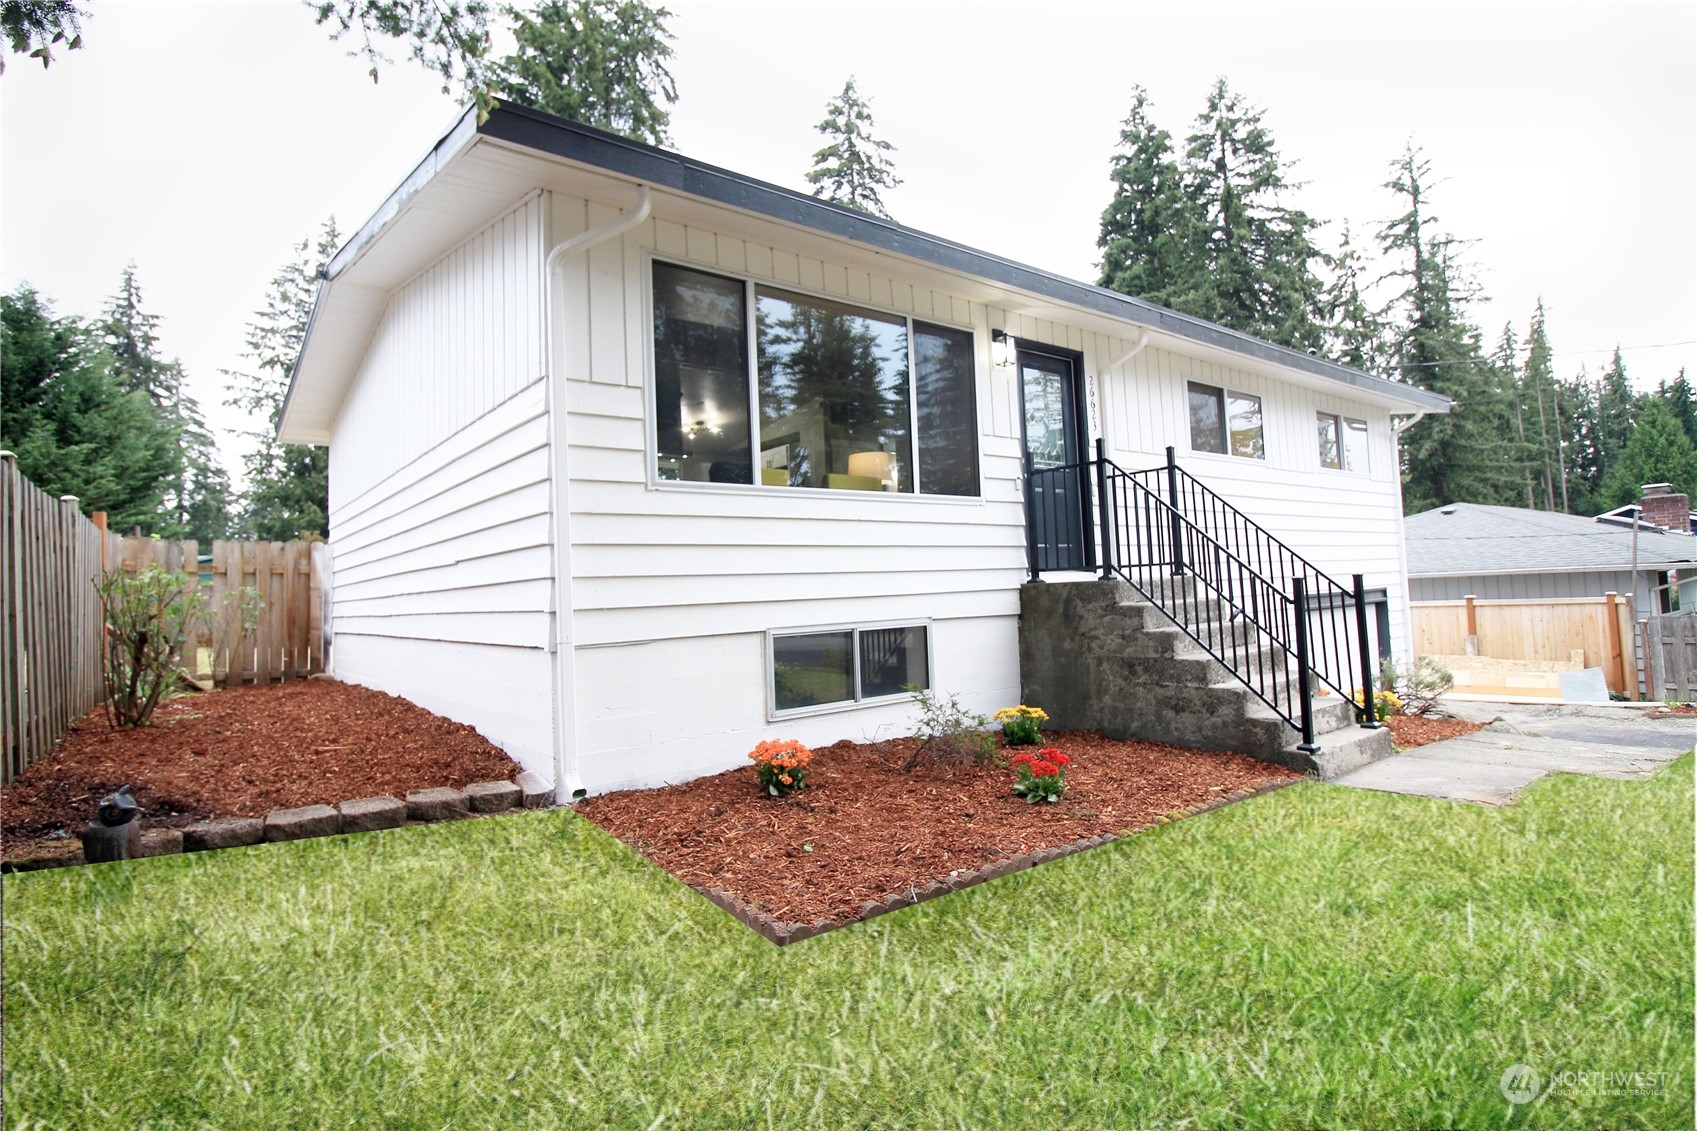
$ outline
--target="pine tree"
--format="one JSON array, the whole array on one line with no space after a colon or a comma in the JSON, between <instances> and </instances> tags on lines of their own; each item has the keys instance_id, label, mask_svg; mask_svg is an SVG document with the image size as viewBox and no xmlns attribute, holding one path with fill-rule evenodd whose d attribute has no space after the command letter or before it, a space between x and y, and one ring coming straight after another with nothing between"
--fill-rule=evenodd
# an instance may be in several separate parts
<instances>
[{"instance_id":1,"label":"pine tree","mask_svg":"<svg viewBox=\"0 0 1697 1131\"><path fill-rule=\"evenodd\" d=\"M1560 416L1560 402L1554 379L1544 311L1540 297L1534 310L1528 332L1525 362L1521 370L1519 403L1524 411L1528 401L1536 410L1536 434L1530 441L1534 507L1566 511L1566 485Z\"/></svg>"},{"instance_id":2,"label":"pine tree","mask_svg":"<svg viewBox=\"0 0 1697 1131\"><path fill-rule=\"evenodd\" d=\"M1175 296L1179 309L1292 348L1317 350L1325 343L1317 318L1321 287L1313 267L1322 256L1310 237L1318 222L1281 201L1291 187L1269 130L1262 124L1262 113L1229 90L1224 78L1217 80L1187 142L1184 167L1187 200L1204 227L1203 262L1192 262L1184 294Z\"/></svg>"},{"instance_id":3,"label":"pine tree","mask_svg":"<svg viewBox=\"0 0 1697 1131\"><path fill-rule=\"evenodd\" d=\"M1627 378L1621 353L1617 347L1599 382L1597 398L1598 412L1599 481L1607 485L1611 480L1614 467L1620 461L1633 434L1638 413L1638 399Z\"/></svg>"},{"instance_id":4,"label":"pine tree","mask_svg":"<svg viewBox=\"0 0 1697 1131\"><path fill-rule=\"evenodd\" d=\"M1388 368L1387 324L1365 297L1365 264L1360 251L1352 241L1350 228L1347 222L1342 227L1338 252L1327 259L1331 277L1320 297L1319 314L1325 345L1323 352L1331 359L1364 371L1375 372Z\"/></svg>"},{"instance_id":5,"label":"pine tree","mask_svg":"<svg viewBox=\"0 0 1697 1131\"><path fill-rule=\"evenodd\" d=\"M1600 503L1602 486L1598 425L1597 384L1583 366L1573 378L1558 383L1556 394L1562 409L1562 440L1566 455L1566 483L1570 513L1588 515L1604 509Z\"/></svg>"},{"instance_id":6,"label":"pine tree","mask_svg":"<svg viewBox=\"0 0 1697 1131\"><path fill-rule=\"evenodd\" d=\"M1674 491L1697 496L1697 451L1667 406L1658 400L1650 400L1641 413L1629 441L1610 472L1602 499L1604 508L1618 507L1638 500L1643 484L1668 482Z\"/></svg>"},{"instance_id":7,"label":"pine tree","mask_svg":"<svg viewBox=\"0 0 1697 1131\"><path fill-rule=\"evenodd\" d=\"M1404 211L1379 229L1380 246L1391 265L1386 278L1401 281L1402 289L1387 309L1397 323L1393 333L1400 379L1447 395L1455 402L1450 413L1428 417L1402 441L1404 506L1413 512L1454 501L1514 505L1526 498L1512 409L1482 352L1479 331L1465 318L1464 307L1474 290L1457 264L1458 241L1435 231L1435 218L1429 213L1425 187L1430 177L1430 164L1411 146L1392 165L1393 177L1385 186L1402 199Z\"/></svg>"},{"instance_id":8,"label":"pine tree","mask_svg":"<svg viewBox=\"0 0 1697 1131\"><path fill-rule=\"evenodd\" d=\"M894 188L903 183L893 174L893 165L888 156L895 147L873 135L873 121L868 102L859 95L851 75L840 94L828 103L825 119L815 128L828 139L828 144L813 154L813 166L805 177L814 187L814 196L887 219L889 215L881 196L881 190Z\"/></svg>"},{"instance_id":9,"label":"pine tree","mask_svg":"<svg viewBox=\"0 0 1697 1131\"><path fill-rule=\"evenodd\" d=\"M15 452L20 472L50 495L75 494L84 513L105 510L113 529L153 531L174 465L174 436L143 392L128 389L114 376L111 358L96 332L74 317L55 318L49 302L24 283L0 300L0 446Z\"/></svg>"},{"instance_id":10,"label":"pine tree","mask_svg":"<svg viewBox=\"0 0 1697 1131\"><path fill-rule=\"evenodd\" d=\"M1099 285L1170 307L1181 292L1180 282L1189 271L1196 252L1188 243L1198 229L1184 194L1182 174L1174 154L1171 133L1155 125L1149 116L1147 91L1134 86L1131 110L1122 125L1119 148L1110 160L1114 194L1101 217L1098 244L1104 255Z\"/></svg>"},{"instance_id":11,"label":"pine tree","mask_svg":"<svg viewBox=\"0 0 1697 1131\"><path fill-rule=\"evenodd\" d=\"M295 249L297 255L274 276L265 306L248 326L245 356L253 362L253 373L224 371L235 394L224 403L247 412L256 426L245 433L256 446L244 459L247 487L242 500L241 529L251 536L268 540L287 540L307 535L328 535L327 447L283 444L276 439L276 430L317 292L317 281L341 241L333 219L326 222L317 239L305 238Z\"/></svg>"},{"instance_id":12,"label":"pine tree","mask_svg":"<svg viewBox=\"0 0 1697 1131\"><path fill-rule=\"evenodd\" d=\"M171 540L193 538L206 543L227 533L231 488L213 437L196 400L186 392L183 368L176 359L166 360L159 352L160 317L145 311L135 264L131 261L122 272L118 293L110 299L99 330L112 360L112 373L126 387L147 396L161 422L170 429L175 441L168 456L167 486L160 513L149 530Z\"/></svg>"},{"instance_id":13,"label":"pine tree","mask_svg":"<svg viewBox=\"0 0 1697 1131\"><path fill-rule=\"evenodd\" d=\"M1655 393L1667 406L1693 443L1697 446L1697 398L1694 398L1692 387L1686 376L1685 371L1682 367L1673 383L1661 382Z\"/></svg>"},{"instance_id":14,"label":"pine tree","mask_svg":"<svg viewBox=\"0 0 1697 1131\"><path fill-rule=\"evenodd\" d=\"M504 9L513 21L518 50L498 65L495 91L505 98L656 146L668 143L669 107L677 101L676 85L665 63L674 55L664 22L672 13L637 0L545 0L528 13L511 8Z\"/></svg>"}]
</instances>

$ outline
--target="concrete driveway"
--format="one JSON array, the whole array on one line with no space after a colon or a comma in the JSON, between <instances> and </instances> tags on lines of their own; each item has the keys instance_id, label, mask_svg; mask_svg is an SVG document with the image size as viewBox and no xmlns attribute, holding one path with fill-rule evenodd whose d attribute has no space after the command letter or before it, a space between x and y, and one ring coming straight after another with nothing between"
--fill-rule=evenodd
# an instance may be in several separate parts
<instances>
[{"instance_id":1,"label":"concrete driveway","mask_svg":"<svg viewBox=\"0 0 1697 1131\"><path fill-rule=\"evenodd\" d=\"M1697 744L1697 717L1650 718L1651 710L1641 706L1565 705L1446 702L1445 709L1456 717L1489 724L1478 733L1410 749L1332 779L1333 784L1398 793L1498 805L1510 802L1519 791L1546 773L1574 773L1623 779L1647 777Z\"/></svg>"}]
</instances>

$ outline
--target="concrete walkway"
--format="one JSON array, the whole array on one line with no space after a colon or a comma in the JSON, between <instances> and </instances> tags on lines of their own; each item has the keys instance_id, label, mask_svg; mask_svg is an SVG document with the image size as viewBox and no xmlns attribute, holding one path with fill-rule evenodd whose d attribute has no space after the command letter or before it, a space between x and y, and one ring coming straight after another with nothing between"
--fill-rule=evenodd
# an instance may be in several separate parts
<instances>
[{"instance_id":1,"label":"concrete walkway","mask_svg":"<svg viewBox=\"0 0 1697 1131\"><path fill-rule=\"evenodd\" d=\"M1644 778L1697 744L1697 719L1686 717L1653 719L1646 707L1458 702L1445 704L1445 709L1456 717L1489 724L1480 732L1407 750L1332 779L1333 784L1413 795L1498 805L1509 802L1527 785L1548 773L1574 773L1622 779Z\"/></svg>"}]
</instances>

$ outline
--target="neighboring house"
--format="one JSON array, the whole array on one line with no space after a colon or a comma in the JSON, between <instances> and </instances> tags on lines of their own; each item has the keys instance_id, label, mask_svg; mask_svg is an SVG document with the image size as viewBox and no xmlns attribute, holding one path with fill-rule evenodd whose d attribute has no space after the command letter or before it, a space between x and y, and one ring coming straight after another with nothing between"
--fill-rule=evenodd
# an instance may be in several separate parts
<instances>
[{"instance_id":1,"label":"neighboring house","mask_svg":"<svg viewBox=\"0 0 1697 1131\"><path fill-rule=\"evenodd\" d=\"M1634 594L1635 620L1673 609L1697 609L1697 538L1641 521L1635 540L1631 518L1611 514L1594 518L1518 508L1456 503L1407 517L1406 523L1410 599L1417 601L1455 600L1470 595L1483 599L1598 598L1607 593ZM1684 496L1672 496L1678 510L1684 507Z\"/></svg>"},{"instance_id":2,"label":"neighboring house","mask_svg":"<svg viewBox=\"0 0 1697 1131\"><path fill-rule=\"evenodd\" d=\"M1395 418L1447 410L1445 399L632 141L515 106L498 106L482 124L468 111L328 265L280 425L286 442L329 444L336 676L404 696L477 728L528 767L554 779L563 795L680 780L744 763L755 742L782 734L814 743L908 732L915 711L902 686L912 681L986 712L1018 702L1020 586L1028 574L1022 457L1042 467L1078 459L1099 436L1112 460L1134 470L1164 463L1168 444L1182 466L1328 571L1383 591L1381 646L1408 653ZM1041 548L1048 564L1095 555L1088 533Z\"/></svg>"}]
</instances>

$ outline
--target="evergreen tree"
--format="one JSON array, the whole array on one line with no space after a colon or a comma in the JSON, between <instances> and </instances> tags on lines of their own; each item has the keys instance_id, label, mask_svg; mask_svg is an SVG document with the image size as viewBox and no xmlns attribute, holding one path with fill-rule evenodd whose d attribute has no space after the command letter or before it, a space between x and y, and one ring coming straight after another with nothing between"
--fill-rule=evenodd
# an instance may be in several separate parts
<instances>
[{"instance_id":1,"label":"evergreen tree","mask_svg":"<svg viewBox=\"0 0 1697 1131\"><path fill-rule=\"evenodd\" d=\"M1671 384L1663 382L1658 385L1656 394L1667 406L1693 443L1697 446L1697 398L1694 398L1692 387L1682 367L1677 377Z\"/></svg>"},{"instance_id":2,"label":"evergreen tree","mask_svg":"<svg viewBox=\"0 0 1697 1131\"><path fill-rule=\"evenodd\" d=\"M1660 400L1650 400L1641 413L1629 441L1610 472L1602 499L1603 507L1609 509L1637 501L1644 484L1668 482L1674 491L1697 496L1697 451L1670 410Z\"/></svg>"},{"instance_id":3,"label":"evergreen tree","mask_svg":"<svg viewBox=\"0 0 1697 1131\"><path fill-rule=\"evenodd\" d=\"M1566 456L1566 481L1569 513L1587 515L1603 510L1600 502L1602 486L1598 426L1597 384L1582 365L1579 371L1573 378L1558 383L1557 395L1561 408L1563 426L1561 438Z\"/></svg>"},{"instance_id":4,"label":"evergreen tree","mask_svg":"<svg viewBox=\"0 0 1697 1131\"><path fill-rule=\"evenodd\" d=\"M814 196L884 218L890 219L879 190L895 188L902 183L893 173L893 165L888 156L894 148L891 144L875 137L869 104L858 93L851 75L840 94L828 102L826 118L815 128L828 139L828 144L813 154L813 166L805 177L814 187Z\"/></svg>"},{"instance_id":5,"label":"evergreen tree","mask_svg":"<svg viewBox=\"0 0 1697 1131\"><path fill-rule=\"evenodd\" d=\"M1388 368L1387 324L1365 297L1365 264L1360 251L1352 242L1348 222L1343 225L1337 253L1327 259L1331 277L1320 297L1319 313L1325 346L1323 352L1331 359L1364 371L1375 372Z\"/></svg>"},{"instance_id":6,"label":"evergreen tree","mask_svg":"<svg viewBox=\"0 0 1697 1131\"><path fill-rule=\"evenodd\" d=\"M1203 227L1203 260L1192 262L1184 293L1176 296L1178 309L1293 348L1317 350L1325 344L1317 318L1321 287L1312 265L1322 257L1310 237L1318 223L1299 210L1283 205L1282 197L1293 185L1286 181L1284 167L1260 112L1228 89L1224 78L1217 80L1187 142L1184 170L1187 199Z\"/></svg>"},{"instance_id":7,"label":"evergreen tree","mask_svg":"<svg viewBox=\"0 0 1697 1131\"><path fill-rule=\"evenodd\" d=\"M392 62L380 46L383 40L402 40L411 58L441 76L444 94L457 83L466 102L486 103L489 78L487 23L491 5L486 0L306 0L319 26L329 25L332 42L357 31L360 43L347 54L366 60L373 83L378 81L379 65Z\"/></svg>"},{"instance_id":8,"label":"evergreen tree","mask_svg":"<svg viewBox=\"0 0 1697 1131\"><path fill-rule=\"evenodd\" d=\"M1170 133L1156 126L1149 116L1147 91L1134 86L1131 110L1121 127L1120 146L1110 161L1115 193L1101 216L1098 245L1104 254L1099 285L1170 307L1182 293L1181 280L1190 273L1196 252L1189 243L1198 229L1184 193L1182 173L1175 157Z\"/></svg>"},{"instance_id":9,"label":"evergreen tree","mask_svg":"<svg viewBox=\"0 0 1697 1131\"><path fill-rule=\"evenodd\" d=\"M12 52L40 59L44 68L51 66L54 48L63 43L68 51L82 47L80 20L85 14L70 0L0 0L0 27ZM4 73L5 57L0 53L0 73Z\"/></svg>"},{"instance_id":10,"label":"evergreen tree","mask_svg":"<svg viewBox=\"0 0 1697 1131\"><path fill-rule=\"evenodd\" d=\"M1456 263L1457 240L1436 232L1426 196L1430 165L1411 145L1393 164L1393 177L1385 186L1402 199L1403 212L1379 229L1379 244L1390 264L1386 279L1401 280L1402 289L1388 309L1397 324L1392 334L1400 379L1448 395L1455 403L1450 413L1428 417L1402 440L1404 505L1411 512L1459 501L1513 506L1525 499L1520 453L1514 439L1513 412L1482 353L1479 331L1465 318L1464 305L1473 291Z\"/></svg>"},{"instance_id":11,"label":"evergreen tree","mask_svg":"<svg viewBox=\"0 0 1697 1131\"><path fill-rule=\"evenodd\" d=\"M20 472L50 495L75 494L84 513L105 510L112 529L153 531L174 466L174 435L142 392L129 390L113 375L111 359L96 333L74 317L55 318L49 303L25 283L0 300L0 446L16 452Z\"/></svg>"},{"instance_id":12,"label":"evergreen tree","mask_svg":"<svg viewBox=\"0 0 1697 1131\"><path fill-rule=\"evenodd\" d=\"M503 97L650 144L666 145L670 106L678 100L675 84L665 64L673 53L664 22L672 13L638 0L545 0L528 13L511 8L504 9L513 20L518 49L496 68L495 92Z\"/></svg>"},{"instance_id":13,"label":"evergreen tree","mask_svg":"<svg viewBox=\"0 0 1697 1131\"><path fill-rule=\"evenodd\" d=\"M1599 482L1609 484L1614 467L1620 461L1633 434L1638 413L1638 399L1630 385L1618 347L1600 378L1597 395L1598 413Z\"/></svg>"},{"instance_id":14,"label":"evergreen tree","mask_svg":"<svg viewBox=\"0 0 1697 1131\"><path fill-rule=\"evenodd\" d=\"M333 218L326 222L316 240L309 237L296 246L296 256L274 276L265 306L249 324L245 356L253 362L253 372L224 372L234 393L225 403L246 412L257 426L245 433L256 445L244 459L247 483L239 525L247 535L268 540L289 540L305 535L328 535L327 447L283 444L276 439L276 430L317 292L317 282L340 240Z\"/></svg>"},{"instance_id":15,"label":"evergreen tree","mask_svg":"<svg viewBox=\"0 0 1697 1131\"><path fill-rule=\"evenodd\" d=\"M151 531L171 540L194 538L205 544L227 533L231 488L216 445L196 400L186 392L181 362L163 359L159 351L159 317L144 310L135 264L131 261L123 270L118 293L110 299L99 329L110 356L113 375L127 388L146 395L161 422L172 431L174 441L168 461L167 486L161 512Z\"/></svg>"},{"instance_id":16,"label":"evergreen tree","mask_svg":"<svg viewBox=\"0 0 1697 1131\"><path fill-rule=\"evenodd\" d=\"M1560 399L1557 393L1545 323L1545 311L1539 298L1528 331L1526 358L1520 374L1520 395L1517 401L1523 415L1528 406L1536 409L1536 433L1528 439L1533 487L1531 506L1549 510L1568 510L1560 412Z\"/></svg>"}]
</instances>

